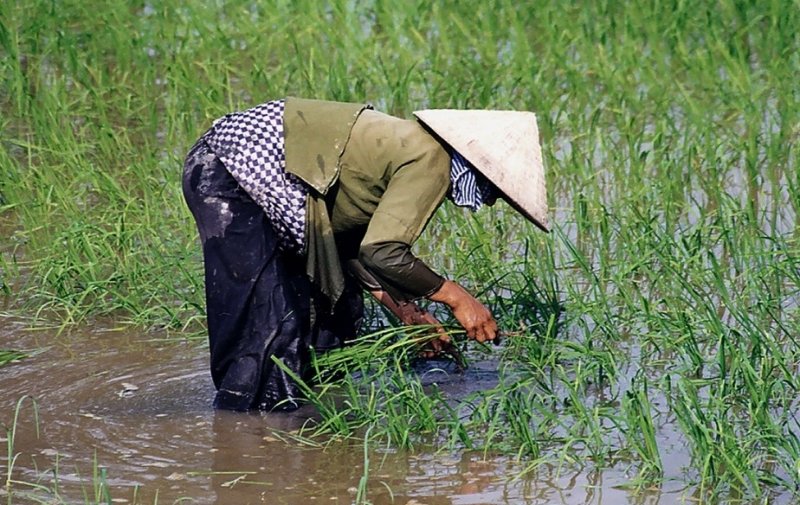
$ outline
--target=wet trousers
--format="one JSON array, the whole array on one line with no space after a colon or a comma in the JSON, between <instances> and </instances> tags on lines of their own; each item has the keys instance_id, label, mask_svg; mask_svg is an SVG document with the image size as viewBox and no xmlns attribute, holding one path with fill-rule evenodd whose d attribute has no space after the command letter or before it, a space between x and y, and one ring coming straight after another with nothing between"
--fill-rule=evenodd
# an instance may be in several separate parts
<instances>
[{"instance_id":1,"label":"wet trousers","mask_svg":"<svg viewBox=\"0 0 800 505\"><path fill-rule=\"evenodd\" d=\"M311 355L340 347L355 336L363 314L363 302L360 288L351 280L334 311L305 275L305 257L282 252L275 233L263 209L242 189L202 138L189 152L184 166L183 179L184 196L197 224L203 251L211 375L217 390L214 407L235 410L289 410L297 407L302 394L298 384L273 360L278 360L295 375L305 381L312 380Z\"/></svg>"}]
</instances>

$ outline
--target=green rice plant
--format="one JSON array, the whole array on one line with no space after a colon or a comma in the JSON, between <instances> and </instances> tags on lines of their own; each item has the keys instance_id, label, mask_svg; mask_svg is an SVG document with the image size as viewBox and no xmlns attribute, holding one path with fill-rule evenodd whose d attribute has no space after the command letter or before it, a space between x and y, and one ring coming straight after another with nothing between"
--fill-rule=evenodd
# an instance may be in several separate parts
<instances>
[{"instance_id":1,"label":"green rice plant","mask_svg":"<svg viewBox=\"0 0 800 505\"><path fill-rule=\"evenodd\" d=\"M29 484L15 480L13 474L15 465L20 453L16 452L15 445L16 435L18 427L19 418L24 402L28 399L32 404L36 434L37 438L39 434L38 405L32 397L24 396L17 401L12 422L10 427L5 427L6 435L6 463L4 489L7 499L7 503L11 505L14 494L12 489L12 485L20 484L29 485ZM34 484L29 486L36 488L38 486Z\"/></svg>"},{"instance_id":2,"label":"green rice plant","mask_svg":"<svg viewBox=\"0 0 800 505\"><path fill-rule=\"evenodd\" d=\"M91 503L101 503L105 505L110 505L112 502L109 487L107 481L107 469L98 465L96 454L93 460L92 474L93 494L91 497ZM89 502L88 496L84 499Z\"/></svg>"},{"instance_id":3,"label":"green rice plant","mask_svg":"<svg viewBox=\"0 0 800 505\"><path fill-rule=\"evenodd\" d=\"M365 434L365 442L363 446L363 472L360 478L355 499L355 503L358 505L367 505L371 504L367 497L367 488L369 477L370 460L369 457L369 433L370 429L368 428Z\"/></svg>"},{"instance_id":4,"label":"green rice plant","mask_svg":"<svg viewBox=\"0 0 800 505\"><path fill-rule=\"evenodd\" d=\"M6 350L0 349L0 366L26 358L28 355L24 352L12 350Z\"/></svg>"},{"instance_id":5,"label":"green rice plant","mask_svg":"<svg viewBox=\"0 0 800 505\"><path fill-rule=\"evenodd\" d=\"M7 296L11 294L11 287L10 280L12 276L10 273L11 266L10 268L8 261L4 252L0 251L0 294Z\"/></svg>"},{"instance_id":6,"label":"green rice plant","mask_svg":"<svg viewBox=\"0 0 800 505\"><path fill-rule=\"evenodd\" d=\"M358 345L335 351L316 357L314 365L316 371L315 388L304 382L275 358L275 363L298 382L306 397L319 411L321 420L308 430L315 435L333 435L339 437L350 437L368 429L374 438L385 439L394 445L409 448L429 437L436 435L448 425L457 426L455 411L447 405L446 400L436 389L424 389L417 377L409 375L405 368L410 358L406 353L416 353L420 343L431 338L430 328L422 327L399 337L396 329L385 330L365 337ZM362 378L369 378L369 382L363 383Z\"/></svg>"},{"instance_id":7,"label":"green rice plant","mask_svg":"<svg viewBox=\"0 0 800 505\"><path fill-rule=\"evenodd\" d=\"M707 493L712 497L718 496L723 489L729 486L738 493L745 494L748 490L757 496L761 493L757 474L751 466L747 455L753 452L758 441L753 435L745 436L737 430L735 424L728 418L731 414L728 409L719 404L721 400L717 398L702 399L699 394L699 388L703 383L697 380L679 380L677 385L678 395L673 405L679 424L688 437L692 456L699 471L699 490L701 494Z\"/></svg>"},{"instance_id":8,"label":"green rice plant","mask_svg":"<svg viewBox=\"0 0 800 505\"><path fill-rule=\"evenodd\" d=\"M652 414L653 408L650 402L647 380L646 378L641 381L641 385L633 382L630 389L623 397L622 406L624 427L623 432L627 438L630 446L641 461L639 469L639 476L644 483L656 481L663 475L663 467L658 445L655 425Z\"/></svg>"},{"instance_id":9,"label":"green rice plant","mask_svg":"<svg viewBox=\"0 0 800 505\"><path fill-rule=\"evenodd\" d=\"M534 400L532 392L526 392L521 388L515 388L505 392L500 401L502 406L498 411L503 411L506 428L503 432L511 432L506 435L507 439L513 437L513 442L505 441L512 448L517 448L516 457L521 460L525 458L538 459L541 455L541 442L544 437L536 428L536 424L540 426L544 424L539 416L542 410L529 407ZM496 425L491 426L497 430Z\"/></svg>"}]
</instances>

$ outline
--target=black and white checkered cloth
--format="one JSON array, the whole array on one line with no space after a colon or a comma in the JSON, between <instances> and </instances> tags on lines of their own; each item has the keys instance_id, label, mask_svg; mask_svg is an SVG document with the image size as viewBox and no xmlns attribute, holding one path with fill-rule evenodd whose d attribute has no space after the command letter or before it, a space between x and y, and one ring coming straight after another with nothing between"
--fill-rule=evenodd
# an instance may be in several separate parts
<instances>
[{"instance_id":1,"label":"black and white checkered cloth","mask_svg":"<svg viewBox=\"0 0 800 505\"><path fill-rule=\"evenodd\" d=\"M305 249L306 197L309 189L295 175L285 172L285 162L283 124L284 101L277 99L240 112L229 114L215 121L213 127L205 134L205 140L239 184L266 213L278 236L281 249L301 254Z\"/></svg>"}]
</instances>

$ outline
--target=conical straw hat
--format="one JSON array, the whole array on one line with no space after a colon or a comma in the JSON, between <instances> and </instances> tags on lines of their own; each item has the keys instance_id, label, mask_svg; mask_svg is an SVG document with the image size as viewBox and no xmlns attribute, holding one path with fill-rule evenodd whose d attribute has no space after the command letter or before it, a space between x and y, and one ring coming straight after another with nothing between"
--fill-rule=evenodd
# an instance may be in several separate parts
<instances>
[{"instance_id":1,"label":"conical straw hat","mask_svg":"<svg viewBox=\"0 0 800 505\"><path fill-rule=\"evenodd\" d=\"M437 135L470 162L502 192L506 200L527 218L542 229L548 232L546 186L535 113L518 111L433 109L417 111L412 113Z\"/></svg>"}]
</instances>

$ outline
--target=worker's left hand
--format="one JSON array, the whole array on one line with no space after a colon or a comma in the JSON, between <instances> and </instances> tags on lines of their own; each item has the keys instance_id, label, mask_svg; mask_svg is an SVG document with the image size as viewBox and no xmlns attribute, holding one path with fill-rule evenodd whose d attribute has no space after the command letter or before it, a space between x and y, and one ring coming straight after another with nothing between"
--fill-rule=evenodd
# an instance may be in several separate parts
<instances>
[{"instance_id":1,"label":"worker's left hand","mask_svg":"<svg viewBox=\"0 0 800 505\"><path fill-rule=\"evenodd\" d=\"M424 357L429 358L433 357L447 350L451 342L451 338L438 320L428 312L422 309L415 302L404 302L399 304L399 309L402 314L400 317L403 322L408 325L431 325L436 333L438 333L438 338L434 338L429 341L430 350L423 352Z\"/></svg>"},{"instance_id":2,"label":"worker's left hand","mask_svg":"<svg viewBox=\"0 0 800 505\"><path fill-rule=\"evenodd\" d=\"M433 357L444 351L447 352L451 345L451 338L447 332L436 318L413 302L397 302L387 293L383 291L375 291L371 294L393 313L403 324L410 325L431 325L438 338L432 338L429 344L432 351L425 351L425 357Z\"/></svg>"}]
</instances>

